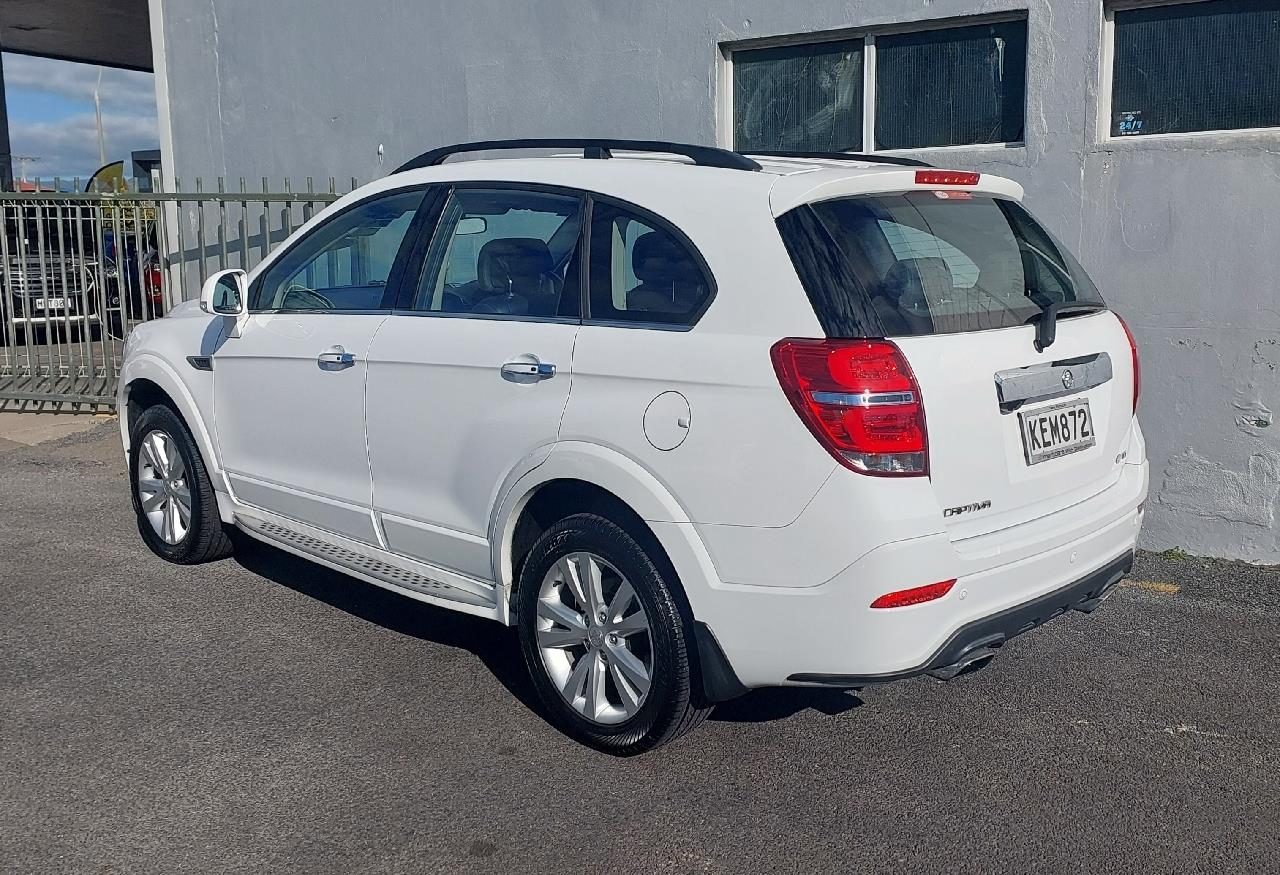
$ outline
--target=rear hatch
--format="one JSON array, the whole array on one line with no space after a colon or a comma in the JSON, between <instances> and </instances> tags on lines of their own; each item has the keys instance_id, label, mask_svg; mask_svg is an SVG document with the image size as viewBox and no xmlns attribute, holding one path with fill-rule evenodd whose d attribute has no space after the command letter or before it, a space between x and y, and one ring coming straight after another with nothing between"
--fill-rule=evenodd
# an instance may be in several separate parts
<instances>
[{"instance_id":1,"label":"rear hatch","mask_svg":"<svg viewBox=\"0 0 1280 875\"><path fill-rule=\"evenodd\" d=\"M778 217L779 227L827 338L888 338L899 348L915 379L923 405L928 475L952 539L968 538L1028 522L1089 498L1116 482L1133 415L1136 359L1124 324L1104 306L1098 291L1071 254L1012 199L951 187L829 199L800 206Z\"/></svg>"}]
</instances>

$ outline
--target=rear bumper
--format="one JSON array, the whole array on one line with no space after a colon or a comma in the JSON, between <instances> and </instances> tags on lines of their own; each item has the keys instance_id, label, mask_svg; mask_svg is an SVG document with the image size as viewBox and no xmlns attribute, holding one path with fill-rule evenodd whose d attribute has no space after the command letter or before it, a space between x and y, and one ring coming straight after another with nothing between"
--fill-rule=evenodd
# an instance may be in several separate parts
<instances>
[{"instance_id":1,"label":"rear bumper","mask_svg":"<svg viewBox=\"0 0 1280 875\"><path fill-rule=\"evenodd\" d=\"M1127 464L1115 485L1089 501L1030 526L954 543L944 532L883 543L818 586L773 586L715 583L697 594L694 614L710 630L737 679L746 687L827 684L853 686L942 670L963 660L974 648L990 648L1069 609L1090 609L1130 567L1143 517L1141 506L1147 492L1147 464ZM871 602L884 593L951 579L957 582L947 595L931 602L894 609L871 609ZM835 551L839 545L828 542L812 548Z\"/></svg>"},{"instance_id":2,"label":"rear bumper","mask_svg":"<svg viewBox=\"0 0 1280 875\"><path fill-rule=\"evenodd\" d=\"M907 678L927 673L946 674L954 668L991 655L1007 641L1071 610L1091 613L1132 569L1134 554L1128 553L1099 569L1059 589L965 625L958 630L923 664L891 673L875 675L848 675L813 673L797 673L786 678L791 683L846 687L855 687Z\"/></svg>"}]
</instances>

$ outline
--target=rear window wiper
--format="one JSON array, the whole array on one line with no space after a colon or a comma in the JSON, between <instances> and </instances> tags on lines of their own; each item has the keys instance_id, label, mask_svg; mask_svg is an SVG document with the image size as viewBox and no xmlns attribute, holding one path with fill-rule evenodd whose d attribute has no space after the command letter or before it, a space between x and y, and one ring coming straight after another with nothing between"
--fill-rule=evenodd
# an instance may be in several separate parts
<instances>
[{"instance_id":1,"label":"rear window wiper","mask_svg":"<svg viewBox=\"0 0 1280 875\"><path fill-rule=\"evenodd\" d=\"M1059 315L1070 312L1085 313L1103 311L1109 309L1104 303L1083 301L1054 302L1043 304L1039 301L1034 301L1043 308L1040 313L1031 317L1026 322L1036 322L1035 348L1038 352L1042 352L1056 341L1056 323Z\"/></svg>"}]
</instances>

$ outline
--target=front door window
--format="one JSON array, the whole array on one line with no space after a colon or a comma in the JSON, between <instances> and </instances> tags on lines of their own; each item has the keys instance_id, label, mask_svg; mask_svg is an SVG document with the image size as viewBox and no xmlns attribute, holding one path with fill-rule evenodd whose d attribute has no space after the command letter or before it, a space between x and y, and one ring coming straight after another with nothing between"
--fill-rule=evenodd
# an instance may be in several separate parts
<instances>
[{"instance_id":1,"label":"front door window","mask_svg":"<svg viewBox=\"0 0 1280 875\"><path fill-rule=\"evenodd\" d=\"M297 243L268 269L257 286L253 310L272 311L376 310L384 305L384 295L397 255L423 197L421 189L374 198L340 214Z\"/></svg>"}]
</instances>

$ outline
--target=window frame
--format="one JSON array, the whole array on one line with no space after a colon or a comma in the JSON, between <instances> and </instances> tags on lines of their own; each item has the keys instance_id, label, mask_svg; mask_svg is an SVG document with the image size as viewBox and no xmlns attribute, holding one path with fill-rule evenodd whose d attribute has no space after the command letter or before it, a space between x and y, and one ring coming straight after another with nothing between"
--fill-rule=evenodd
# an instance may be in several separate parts
<instances>
[{"instance_id":1,"label":"window frame","mask_svg":"<svg viewBox=\"0 0 1280 875\"><path fill-rule=\"evenodd\" d=\"M1101 38L1099 56L1098 116L1096 120L1099 142L1106 147L1139 148L1141 142L1172 143L1231 137L1274 139L1280 132L1280 126L1245 128L1232 128L1147 134L1139 136L1116 136L1111 133L1112 124L1115 65L1115 13L1147 8L1180 6L1206 2L1206 0L1104 0L1101 11Z\"/></svg>"},{"instance_id":2,"label":"window frame","mask_svg":"<svg viewBox=\"0 0 1280 875\"><path fill-rule=\"evenodd\" d=\"M1028 51L1023 63L1029 63L1032 43L1028 8L986 14L906 22L875 26L779 35L719 43L717 127L727 148L735 149L735 96L733 86L733 55L737 52L855 40L863 40L862 87L862 147L859 151L864 154L911 155L923 152L944 152L1025 148L1027 144L1027 120L1031 89L1030 76L1026 80L1022 108L1024 121L1023 140L889 149L876 149L875 144L876 96L875 91L877 71L876 37L909 34L1019 21L1026 24Z\"/></svg>"},{"instance_id":3,"label":"window frame","mask_svg":"<svg viewBox=\"0 0 1280 875\"><path fill-rule=\"evenodd\" d=\"M420 183L381 190L346 205L292 240L288 240L274 251L257 272L246 293L249 305L247 311L249 315L268 314L383 315L391 312L398 297L411 249L423 219L429 185ZM374 201L420 190L424 196L418 205L393 260L380 304L377 308L355 309L264 308L255 306L259 301L265 279L288 253L303 245L321 231L343 216Z\"/></svg>"},{"instance_id":4,"label":"window frame","mask_svg":"<svg viewBox=\"0 0 1280 875\"><path fill-rule=\"evenodd\" d=\"M420 208L422 220L417 228L413 248L408 257L392 315L436 318L553 323L688 332L699 322L716 297L717 291L714 275L701 252L688 236L672 222L646 208L621 198L589 190L560 185L508 180L482 180L471 179L430 184L431 190ZM460 189L506 189L537 192L579 198L582 202L582 227L577 244L579 312L577 317L463 313L413 309L412 305L425 269L428 251L437 231L452 193ZM679 242L695 260L707 283L708 295L699 309L692 313L686 324L621 320L592 319L590 315L590 251L594 206L597 202L608 203L633 213L636 217L669 234Z\"/></svg>"}]
</instances>

